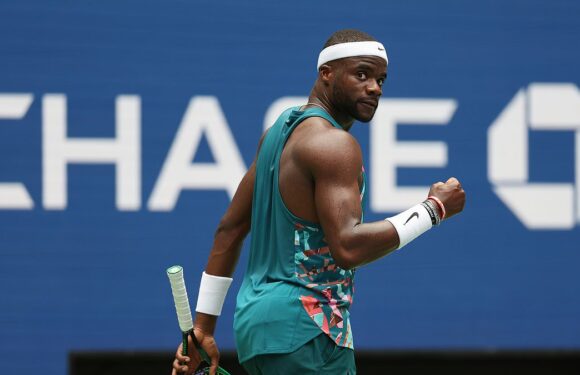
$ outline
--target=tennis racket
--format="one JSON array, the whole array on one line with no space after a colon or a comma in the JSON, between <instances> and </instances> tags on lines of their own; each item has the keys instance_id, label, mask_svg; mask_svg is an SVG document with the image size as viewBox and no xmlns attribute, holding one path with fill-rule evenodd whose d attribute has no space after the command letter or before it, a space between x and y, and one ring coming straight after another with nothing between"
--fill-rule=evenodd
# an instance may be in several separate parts
<instances>
[{"instance_id":1,"label":"tennis racket","mask_svg":"<svg viewBox=\"0 0 580 375\"><path fill-rule=\"evenodd\" d=\"M178 319L180 329L182 332L182 355L186 356L188 353L188 337L190 336L203 361L195 371L195 375L204 375L210 373L211 360L206 352L200 346L193 332L193 325L192 316L183 275L183 268L178 265L167 268L167 274L170 282ZM217 375L231 375L224 369L218 366Z\"/></svg>"}]
</instances>

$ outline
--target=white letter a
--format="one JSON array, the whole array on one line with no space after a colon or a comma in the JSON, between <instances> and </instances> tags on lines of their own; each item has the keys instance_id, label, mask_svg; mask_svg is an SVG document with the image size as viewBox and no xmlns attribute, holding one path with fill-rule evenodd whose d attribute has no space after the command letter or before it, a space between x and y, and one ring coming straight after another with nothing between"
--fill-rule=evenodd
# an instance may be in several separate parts
<instances>
[{"instance_id":1,"label":"white letter a","mask_svg":"<svg viewBox=\"0 0 580 375\"><path fill-rule=\"evenodd\" d=\"M170 211L174 208L180 193L182 189L223 189L227 191L231 200L246 170L245 165L231 133L217 99L212 96L199 96L191 99L181 124L148 203L148 208L153 211ZM216 163L192 163L203 133L206 137Z\"/></svg>"}]
</instances>

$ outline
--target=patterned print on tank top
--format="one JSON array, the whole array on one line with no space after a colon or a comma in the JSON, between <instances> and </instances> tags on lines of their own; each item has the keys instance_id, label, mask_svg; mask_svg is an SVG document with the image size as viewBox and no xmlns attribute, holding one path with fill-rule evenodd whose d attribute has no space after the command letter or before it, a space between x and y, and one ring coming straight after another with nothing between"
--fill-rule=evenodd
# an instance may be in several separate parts
<instances>
[{"instance_id":1,"label":"patterned print on tank top","mask_svg":"<svg viewBox=\"0 0 580 375\"><path fill-rule=\"evenodd\" d=\"M300 299L304 308L312 320L338 345L353 349L353 340L348 310L352 302L354 290L354 270L345 270L336 265L335 261L330 252L318 228L311 227L295 222L295 275L298 282L311 293L301 294ZM360 199L362 203L365 194L364 171L364 166L361 172ZM319 247L320 243L326 246ZM316 244L313 249L311 244Z\"/></svg>"}]
</instances>

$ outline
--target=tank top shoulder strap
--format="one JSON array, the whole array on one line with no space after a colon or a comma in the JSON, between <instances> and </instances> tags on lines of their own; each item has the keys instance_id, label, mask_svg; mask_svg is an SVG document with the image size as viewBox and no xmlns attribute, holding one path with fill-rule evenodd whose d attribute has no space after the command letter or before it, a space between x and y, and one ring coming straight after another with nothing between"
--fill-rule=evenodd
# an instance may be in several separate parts
<instances>
[{"instance_id":1,"label":"tank top shoulder strap","mask_svg":"<svg viewBox=\"0 0 580 375\"><path fill-rule=\"evenodd\" d=\"M343 129L326 111L321 108L316 107L308 108L302 111L299 110L300 107L295 107L289 117L287 121L287 125L293 129L303 121L311 117L319 117L323 118L329 122L335 127L339 129Z\"/></svg>"}]
</instances>

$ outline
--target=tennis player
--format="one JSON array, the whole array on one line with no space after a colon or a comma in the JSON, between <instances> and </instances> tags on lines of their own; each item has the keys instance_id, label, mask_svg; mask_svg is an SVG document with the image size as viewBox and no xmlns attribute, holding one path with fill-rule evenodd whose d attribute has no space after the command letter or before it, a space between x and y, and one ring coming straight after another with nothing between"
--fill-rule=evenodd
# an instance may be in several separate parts
<instances>
[{"instance_id":1,"label":"tennis player","mask_svg":"<svg viewBox=\"0 0 580 375\"><path fill-rule=\"evenodd\" d=\"M249 374L356 374L349 310L352 300L355 269L403 247L428 230L462 211L465 203L465 193L456 177L433 184L425 199L401 213L377 222L363 223L363 209L366 187L361 148L349 131L355 120L368 123L375 113L387 74L388 58L384 46L368 34L355 30L340 30L328 39L318 58L318 76L306 104L284 111L260 141L256 158L241 182L233 199L218 227L198 295L194 333L212 360L212 375L217 368L219 357L214 331L239 255L244 238L251 231L251 242L248 266L237 299L234 326L239 360ZM181 356L181 345L176 352L173 372L193 372L199 360L192 344L189 356Z\"/></svg>"}]
</instances>

